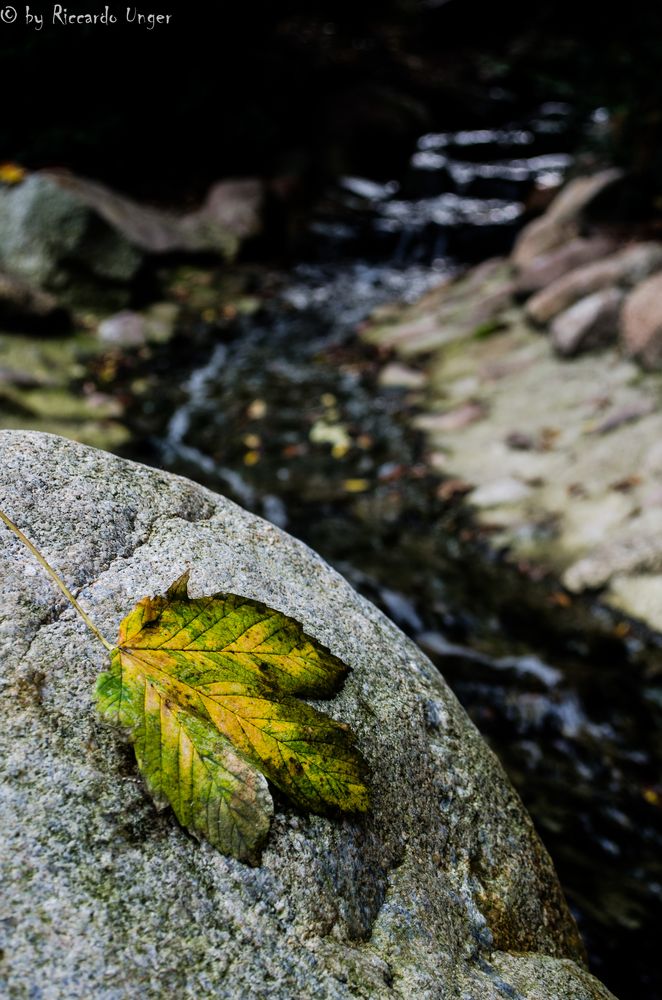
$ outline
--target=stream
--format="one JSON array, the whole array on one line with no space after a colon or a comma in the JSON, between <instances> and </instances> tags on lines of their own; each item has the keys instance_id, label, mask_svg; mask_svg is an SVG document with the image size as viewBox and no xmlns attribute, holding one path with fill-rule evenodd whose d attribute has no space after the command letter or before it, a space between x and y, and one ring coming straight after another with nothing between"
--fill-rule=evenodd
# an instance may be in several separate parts
<instances>
[{"instance_id":1,"label":"stream","mask_svg":"<svg viewBox=\"0 0 662 1000\"><path fill-rule=\"evenodd\" d=\"M662 989L657 952L662 916L662 689L662 653L657 638L606 613L595 600L567 603L554 584L530 567L507 567L495 556L453 490L428 470L421 439L410 427L420 390L380 382L384 359L358 340L356 329L373 308L396 299L413 300L462 265L509 249L532 191L556 184L572 163L565 153L567 108L547 104L526 122L493 130L423 135L400 183L348 177L326 195L309 230L307 258L288 270L263 265L238 268L242 306L220 320L192 322L186 335L158 349L148 365L159 391L142 394L129 414L133 435L129 455L188 476L232 498L310 544L417 642L434 661L505 766L553 858L589 952L591 968L621 1000L660 1000Z\"/></svg>"}]
</instances>

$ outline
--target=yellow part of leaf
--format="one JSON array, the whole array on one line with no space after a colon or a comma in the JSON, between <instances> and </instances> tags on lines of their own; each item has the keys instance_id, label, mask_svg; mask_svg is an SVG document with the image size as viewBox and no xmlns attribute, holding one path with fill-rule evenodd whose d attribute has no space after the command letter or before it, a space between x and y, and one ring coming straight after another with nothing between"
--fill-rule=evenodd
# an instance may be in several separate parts
<instances>
[{"instance_id":1,"label":"yellow part of leaf","mask_svg":"<svg viewBox=\"0 0 662 1000\"><path fill-rule=\"evenodd\" d=\"M298 622L256 601L230 594L189 599L186 575L175 582L164 597L144 598L122 622L117 647L111 656L111 671L98 678L97 695L100 714L127 729L135 747L139 767L158 803L169 801L182 825L213 842L220 850L253 861L268 830L273 808L265 777L299 805L317 812L340 811L358 812L368 809L366 770L349 729L293 696L329 697L345 679L348 667L305 633Z\"/></svg>"}]
</instances>

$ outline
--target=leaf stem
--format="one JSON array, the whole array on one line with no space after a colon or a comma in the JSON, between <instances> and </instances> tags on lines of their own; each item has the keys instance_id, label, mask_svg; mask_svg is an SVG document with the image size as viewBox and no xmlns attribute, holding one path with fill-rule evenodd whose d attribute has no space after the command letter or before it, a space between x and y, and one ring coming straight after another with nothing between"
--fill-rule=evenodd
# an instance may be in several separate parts
<instances>
[{"instance_id":1,"label":"leaf stem","mask_svg":"<svg viewBox=\"0 0 662 1000\"><path fill-rule=\"evenodd\" d=\"M60 578L33 544L6 514L0 509L0 519L29 550L78 613L88 627L110 653L115 649L101 633L82 608L67 586Z\"/></svg>"}]
</instances>

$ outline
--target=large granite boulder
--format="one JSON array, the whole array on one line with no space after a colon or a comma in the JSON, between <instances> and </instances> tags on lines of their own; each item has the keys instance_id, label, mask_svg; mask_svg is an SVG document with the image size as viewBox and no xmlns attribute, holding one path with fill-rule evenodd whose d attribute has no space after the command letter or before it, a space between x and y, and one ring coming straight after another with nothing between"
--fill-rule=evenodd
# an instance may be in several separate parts
<instances>
[{"instance_id":1,"label":"large granite boulder","mask_svg":"<svg viewBox=\"0 0 662 1000\"><path fill-rule=\"evenodd\" d=\"M351 724L373 772L373 808L365 819L326 819L298 812L280 800L260 867L248 867L189 837L168 810L159 814L146 794L129 748L94 715L93 681L107 655L13 534L0 531L1 593L0 862L0 991L4 996L76 1000L182 997L247 998L440 998L470 1000L604 1000L610 995L583 967L582 948L548 857L499 765L433 666L408 638L304 545L224 499L184 480L46 434L0 432L0 504L54 564L103 632L112 637L122 618L142 595L160 593L186 567L191 567L193 595L226 589L257 598L294 616L353 668L343 690L324 709Z\"/></svg>"}]
</instances>

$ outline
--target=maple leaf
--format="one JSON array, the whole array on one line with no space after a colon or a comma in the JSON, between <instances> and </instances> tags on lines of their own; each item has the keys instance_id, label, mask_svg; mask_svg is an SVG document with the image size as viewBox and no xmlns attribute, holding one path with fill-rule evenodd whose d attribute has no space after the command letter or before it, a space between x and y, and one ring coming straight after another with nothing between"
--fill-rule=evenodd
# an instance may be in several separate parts
<instances>
[{"instance_id":1,"label":"maple leaf","mask_svg":"<svg viewBox=\"0 0 662 1000\"><path fill-rule=\"evenodd\" d=\"M323 646L306 635L298 622L258 602L228 593L192 599L187 593L188 572L173 584L164 597L143 598L121 624L117 647L111 651L111 669L98 678L96 692L99 714L126 729L134 745L138 765L157 804L170 804L181 824L222 851L244 860L254 860L269 830L273 805L265 777L298 805L316 812L367 810L368 802L364 765L348 727L328 717L294 696L330 697L343 681L349 669Z\"/></svg>"},{"instance_id":2,"label":"maple leaf","mask_svg":"<svg viewBox=\"0 0 662 1000\"><path fill-rule=\"evenodd\" d=\"M0 519L23 542L110 654L110 670L97 677L96 704L102 717L124 728L133 744L138 765L158 806L170 804L180 823L198 837L206 837L216 848L241 860L255 862L269 830L274 808L267 778L299 806L318 813L367 811L369 804L365 765L350 729L298 699L303 696L329 697L340 687L349 668L321 644L307 635L297 621L259 602L229 593L191 599L188 595L188 571L175 581L164 596L146 597L123 619L115 647L105 638L49 563L2 509Z\"/></svg>"}]
</instances>

